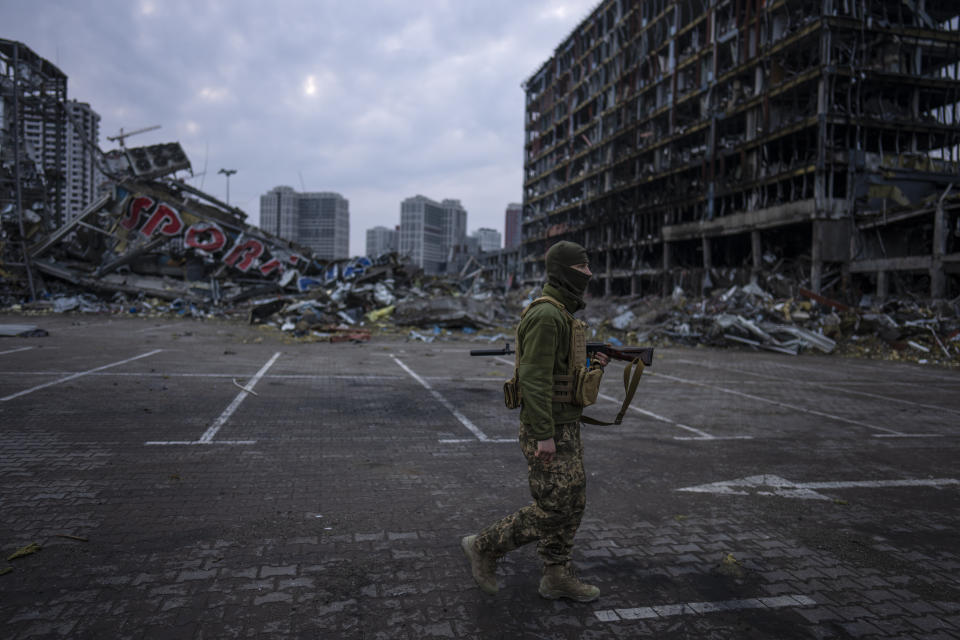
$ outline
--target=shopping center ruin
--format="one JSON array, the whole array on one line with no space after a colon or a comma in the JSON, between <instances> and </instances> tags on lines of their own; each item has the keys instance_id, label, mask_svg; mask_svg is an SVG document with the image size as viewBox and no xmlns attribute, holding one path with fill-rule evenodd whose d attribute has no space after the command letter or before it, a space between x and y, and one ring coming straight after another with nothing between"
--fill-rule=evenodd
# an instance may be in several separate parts
<instances>
[{"instance_id":1,"label":"shopping center ruin","mask_svg":"<svg viewBox=\"0 0 960 640\"><path fill-rule=\"evenodd\" d=\"M591 249L595 294L671 293L677 285L692 293L794 269L809 289L848 299L863 292L882 298L893 292L952 299L960 294L960 183L958 109L960 98L960 5L953 0L603 0L562 42L551 57L527 80L523 233L524 281L542 279L542 255L556 239L576 240Z\"/></svg>"}]
</instances>

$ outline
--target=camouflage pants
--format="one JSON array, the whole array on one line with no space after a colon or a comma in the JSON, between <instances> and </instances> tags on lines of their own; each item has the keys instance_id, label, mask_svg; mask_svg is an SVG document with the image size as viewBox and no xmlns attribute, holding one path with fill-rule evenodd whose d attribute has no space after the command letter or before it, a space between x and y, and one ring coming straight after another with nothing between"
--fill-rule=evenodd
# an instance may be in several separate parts
<instances>
[{"instance_id":1,"label":"camouflage pants","mask_svg":"<svg viewBox=\"0 0 960 640\"><path fill-rule=\"evenodd\" d=\"M585 509L586 487L583 459L583 448L580 436L580 424L575 422L555 426L556 457L548 466L536 457L537 440L528 435L522 427L519 438L521 447L527 460L529 485L533 503L494 523L480 533L476 543L478 550L501 556L514 549L534 541L538 541L538 552L545 565L564 564L570 560L574 537Z\"/></svg>"}]
</instances>

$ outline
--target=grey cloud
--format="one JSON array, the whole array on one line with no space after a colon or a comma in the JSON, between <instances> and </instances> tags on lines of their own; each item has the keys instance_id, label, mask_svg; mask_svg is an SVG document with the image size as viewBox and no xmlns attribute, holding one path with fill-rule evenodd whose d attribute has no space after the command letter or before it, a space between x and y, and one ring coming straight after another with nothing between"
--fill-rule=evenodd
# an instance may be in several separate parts
<instances>
[{"instance_id":1,"label":"grey cloud","mask_svg":"<svg viewBox=\"0 0 960 640\"><path fill-rule=\"evenodd\" d=\"M50 1L0 4L1 37L19 39L43 56L55 61L70 76L69 97L89 102L101 115L102 147L116 131L162 123L162 130L129 139L133 145L180 139L199 173L206 157L208 174L194 183L221 197L226 184L216 169L229 166L239 171L231 180L231 200L258 219L259 195L281 183L300 188L301 173L307 188L339 191L351 201L352 252L362 252L365 228L398 223L400 200L418 192L436 198L460 198L468 209L470 229L484 226L502 229L505 205L522 199L523 83L592 7L594 2L425 0L344 2L338 1L231 2L97 0L83 3ZM314 95L304 93L312 75Z\"/></svg>"}]
</instances>

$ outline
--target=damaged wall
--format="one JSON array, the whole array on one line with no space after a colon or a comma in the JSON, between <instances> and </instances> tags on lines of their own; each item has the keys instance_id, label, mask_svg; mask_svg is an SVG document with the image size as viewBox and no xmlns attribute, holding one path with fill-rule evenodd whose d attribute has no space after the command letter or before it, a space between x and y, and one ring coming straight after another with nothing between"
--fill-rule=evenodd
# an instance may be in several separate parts
<instances>
[{"instance_id":1,"label":"damaged wall","mask_svg":"<svg viewBox=\"0 0 960 640\"><path fill-rule=\"evenodd\" d=\"M893 274L922 273L926 279L895 278L907 290L936 297L960 295L957 216L960 194L949 185L960 180L960 112L960 6L947 0L908 3L892 0L765 2L761 0L607 0L600 3L526 82L526 124L523 226L525 282L542 279L542 257L548 245L564 238L587 245L597 274L593 294L671 293L676 285L694 291L749 282L770 275L773 265L800 266L799 285L849 298ZM911 229L909 242L900 242L905 226Z\"/></svg>"}]
</instances>

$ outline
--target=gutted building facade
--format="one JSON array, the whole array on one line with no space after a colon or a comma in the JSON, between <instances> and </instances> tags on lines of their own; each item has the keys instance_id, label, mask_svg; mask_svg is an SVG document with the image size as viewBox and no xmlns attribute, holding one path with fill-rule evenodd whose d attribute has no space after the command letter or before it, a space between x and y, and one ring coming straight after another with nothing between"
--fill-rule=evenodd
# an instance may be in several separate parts
<instances>
[{"instance_id":1,"label":"gutted building facade","mask_svg":"<svg viewBox=\"0 0 960 640\"><path fill-rule=\"evenodd\" d=\"M67 77L61 70L23 44L15 41L0 39L0 212L11 206L15 212L29 210L30 217L39 216L48 230L63 225L68 213L67 150L68 146Z\"/></svg>"},{"instance_id":2,"label":"gutted building facade","mask_svg":"<svg viewBox=\"0 0 960 640\"><path fill-rule=\"evenodd\" d=\"M892 289L942 298L960 296L960 156L960 3L951 0L603 0L524 84L526 99L523 231L524 281L542 280L542 256L551 243L564 238L587 245L592 257L594 294L615 295L673 291L676 286L695 293L789 270L801 287L848 298L866 292L883 296Z\"/></svg>"}]
</instances>

